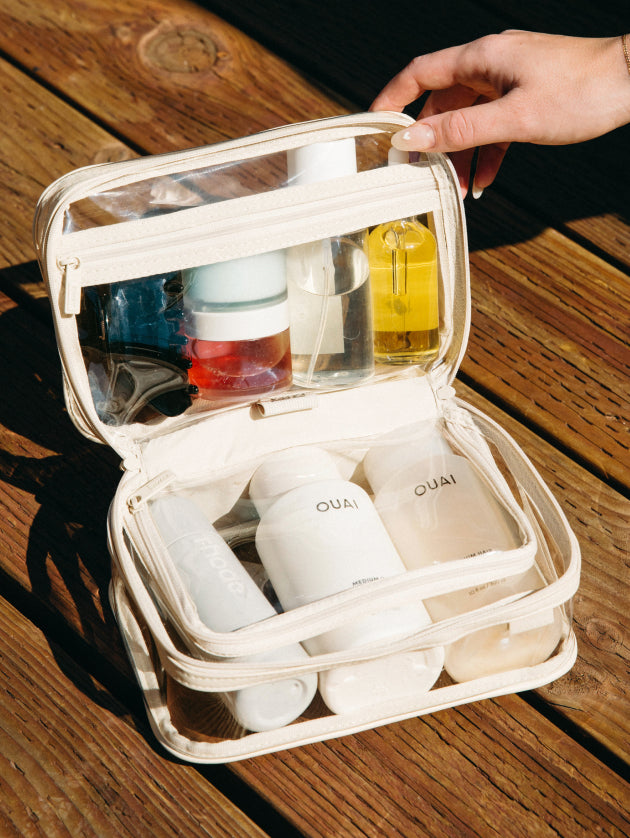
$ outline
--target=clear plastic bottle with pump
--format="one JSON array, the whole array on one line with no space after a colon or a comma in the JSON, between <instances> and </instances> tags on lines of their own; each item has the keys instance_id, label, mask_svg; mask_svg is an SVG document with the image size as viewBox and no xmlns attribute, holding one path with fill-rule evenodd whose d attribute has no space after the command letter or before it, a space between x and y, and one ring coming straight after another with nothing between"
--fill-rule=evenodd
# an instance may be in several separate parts
<instances>
[{"instance_id":1,"label":"clear plastic bottle with pump","mask_svg":"<svg viewBox=\"0 0 630 838\"><path fill-rule=\"evenodd\" d=\"M359 486L342 478L331 455L321 448L308 446L298 449L287 449L267 458L252 476L249 493L261 517L256 536L256 547L280 602L286 611L367 582L403 573L405 568L366 492ZM439 648L424 652L414 651L331 669L320 673L319 688L324 702L335 713L354 711L388 699L417 696L431 688L442 670L443 650ZM310 655L356 648L375 641L412 634L431 623L422 601L384 610L303 641Z\"/></svg>"},{"instance_id":2,"label":"clear plastic bottle with pump","mask_svg":"<svg viewBox=\"0 0 630 838\"><path fill-rule=\"evenodd\" d=\"M248 400L255 396L288 388L292 383L285 259L284 251L271 252L183 270L184 304L186 315L185 329L188 339L188 353L192 363L188 378L205 400L220 403Z\"/></svg>"},{"instance_id":3,"label":"clear plastic bottle with pump","mask_svg":"<svg viewBox=\"0 0 630 838\"><path fill-rule=\"evenodd\" d=\"M275 615L276 611L259 587L203 513L193 501L183 496L165 495L150 502L151 514L184 586L196 607L200 620L211 629L218 632L229 632ZM236 720L246 729L257 732L281 727L295 720L311 703L317 688L317 677L314 672L304 675L252 686L221 694L222 698ZM308 659L306 651L297 643L241 659L251 662L296 662Z\"/></svg>"},{"instance_id":4,"label":"clear plastic bottle with pump","mask_svg":"<svg viewBox=\"0 0 630 838\"><path fill-rule=\"evenodd\" d=\"M296 384L311 388L343 387L352 385L372 376L374 368L372 319L366 230L343 232L339 235L289 248L287 252L287 273L290 314L293 375ZM292 186L324 181L357 172L355 140L349 139L319 143L288 151L288 183Z\"/></svg>"},{"instance_id":5,"label":"clear plastic bottle with pump","mask_svg":"<svg viewBox=\"0 0 630 838\"><path fill-rule=\"evenodd\" d=\"M369 450L363 462L366 477L375 494L374 503L406 567L411 570L425 566L478 555L491 551L515 549L519 544L516 524L466 458L455 453L434 424L430 423L413 434L394 434ZM480 630L449 645L445 650L445 669L455 681L465 681L514 668L529 666L542 662L550 656L561 638L562 622L559 609L551 609L538 615L535 626L521 631L519 625L504 624ZM538 590L546 584L535 563L528 571L473 588L425 599L425 605L433 621L439 621L477 608L515 594Z\"/></svg>"},{"instance_id":6,"label":"clear plastic bottle with pump","mask_svg":"<svg viewBox=\"0 0 630 838\"><path fill-rule=\"evenodd\" d=\"M391 364L425 364L437 356L439 348L439 298L437 244L432 232L415 218L406 218L382 224L372 230L368 238L368 249L373 307L375 361ZM389 153L389 165L407 162L408 154L392 148Z\"/></svg>"}]
</instances>

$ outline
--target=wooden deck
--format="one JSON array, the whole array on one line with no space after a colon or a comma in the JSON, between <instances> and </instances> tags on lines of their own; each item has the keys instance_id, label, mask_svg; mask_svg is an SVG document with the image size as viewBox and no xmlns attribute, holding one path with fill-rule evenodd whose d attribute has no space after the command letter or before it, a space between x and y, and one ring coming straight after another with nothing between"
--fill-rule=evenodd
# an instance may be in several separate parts
<instances>
[{"instance_id":1,"label":"wooden deck","mask_svg":"<svg viewBox=\"0 0 630 838\"><path fill-rule=\"evenodd\" d=\"M338 838L357 836L626 836L630 834L630 398L630 127L583 146L557 149L513 148L495 186L467 206L473 283L473 328L457 391L501 422L521 444L556 493L583 547L583 575L574 610L580 657L570 674L542 690L473 704L340 739L219 767L191 767L165 755L153 738L106 599L110 570L105 538L106 510L120 476L116 455L79 437L66 414L50 313L31 244L31 220L38 195L56 177L76 166L209 143L289 122L365 109L384 82L414 54L508 27L598 35L630 30L626 2L562 4L559 0L461 0L427 7L403 0L390 8L370 1L348 5L322 0L261 1L107 0L3 0L0 10L0 349L0 836L324 836Z\"/></svg>"}]
</instances>

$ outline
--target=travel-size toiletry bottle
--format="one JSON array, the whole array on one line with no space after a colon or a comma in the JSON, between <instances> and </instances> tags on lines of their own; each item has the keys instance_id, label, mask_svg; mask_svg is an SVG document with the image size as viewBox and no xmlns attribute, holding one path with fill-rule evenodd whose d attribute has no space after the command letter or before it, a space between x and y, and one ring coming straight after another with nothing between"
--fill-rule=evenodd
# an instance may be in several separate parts
<instances>
[{"instance_id":1,"label":"travel-size toiletry bottle","mask_svg":"<svg viewBox=\"0 0 630 838\"><path fill-rule=\"evenodd\" d=\"M192 364L188 377L204 399L219 403L243 401L259 395L288 388L292 382L288 308L284 251L274 251L266 253L198 267L183 271L184 303L187 316L185 329L188 340L188 351Z\"/></svg>"},{"instance_id":2,"label":"travel-size toiletry bottle","mask_svg":"<svg viewBox=\"0 0 630 838\"><path fill-rule=\"evenodd\" d=\"M366 477L375 494L374 503L406 567L412 569L482 554L491 551L515 549L519 544L517 526L467 459L455 453L434 424L429 424L414 440L397 442L397 434L367 452L363 464ZM455 681L464 681L509 669L541 663L553 652L561 636L561 620L558 608L539 615L536 627L522 631L505 624L481 630L454 642L445 648L445 669ZM464 613L512 595L536 590L544 586L544 580L534 564L528 571L472 588L426 599L425 605L434 622Z\"/></svg>"},{"instance_id":3,"label":"travel-size toiletry bottle","mask_svg":"<svg viewBox=\"0 0 630 838\"><path fill-rule=\"evenodd\" d=\"M293 373L295 383L309 388L323 388L352 385L371 376L374 366L369 268L366 247L366 230L359 230L288 248L287 253L287 273L290 314ZM357 172L355 140L349 139L319 143L288 151L288 185L299 185L323 181Z\"/></svg>"},{"instance_id":4,"label":"travel-size toiletry bottle","mask_svg":"<svg viewBox=\"0 0 630 838\"><path fill-rule=\"evenodd\" d=\"M374 351L376 361L391 364L424 364L436 357L439 347L439 301L437 245L433 233L415 218L406 218L379 225L369 233L368 248L374 324ZM408 154L391 148L389 155L389 164L407 162Z\"/></svg>"},{"instance_id":5,"label":"travel-size toiletry bottle","mask_svg":"<svg viewBox=\"0 0 630 838\"><path fill-rule=\"evenodd\" d=\"M256 536L256 547L282 607L286 611L367 582L403 573L405 569L367 493L358 485L342 479L331 455L320 447L308 447L282 451L268 457L252 476L249 494L261 517ZM443 657L442 649L403 653L320 672L319 689L325 703L335 713L351 711L389 699L409 697L428 691L441 673ZM380 640L412 634L432 622L420 600L413 604L384 610L302 641L310 655L356 648Z\"/></svg>"},{"instance_id":6,"label":"travel-size toiletry bottle","mask_svg":"<svg viewBox=\"0 0 630 838\"><path fill-rule=\"evenodd\" d=\"M276 611L247 571L196 504L186 497L167 495L150 501L150 512L185 587L196 607L201 621L216 632L229 632L275 615ZM262 731L281 727L296 719L311 703L317 688L317 677L314 672L299 676L252 686L221 694L223 699L237 721L247 730ZM261 663L301 661L309 657L298 643L251 656L241 660Z\"/></svg>"}]
</instances>

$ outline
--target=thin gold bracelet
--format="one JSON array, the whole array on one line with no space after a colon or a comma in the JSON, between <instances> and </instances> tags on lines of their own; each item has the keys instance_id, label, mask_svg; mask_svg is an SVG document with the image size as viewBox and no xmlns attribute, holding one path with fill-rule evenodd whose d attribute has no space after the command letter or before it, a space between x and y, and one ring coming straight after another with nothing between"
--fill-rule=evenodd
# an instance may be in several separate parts
<instances>
[{"instance_id":1,"label":"thin gold bracelet","mask_svg":"<svg viewBox=\"0 0 630 838\"><path fill-rule=\"evenodd\" d=\"M624 34L621 37L623 51L628 71L630 75L630 54L626 40L628 35Z\"/></svg>"}]
</instances>

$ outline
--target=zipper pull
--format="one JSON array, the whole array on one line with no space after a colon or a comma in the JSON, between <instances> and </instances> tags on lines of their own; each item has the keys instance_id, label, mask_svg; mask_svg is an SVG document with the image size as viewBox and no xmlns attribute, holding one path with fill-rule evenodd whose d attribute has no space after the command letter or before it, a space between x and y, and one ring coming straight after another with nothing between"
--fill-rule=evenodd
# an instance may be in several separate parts
<instances>
[{"instance_id":1,"label":"zipper pull","mask_svg":"<svg viewBox=\"0 0 630 838\"><path fill-rule=\"evenodd\" d=\"M175 478L175 474L170 471L164 471L143 485L138 491L133 493L127 500L127 505L131 513L134 514L140 510L149 500L173 482Z\"/></svg>"},{"instance_id":2,"label":"zipper pull","mask_svg":"<svg viewBox=\"0 0 630 838\"><path fill-rule=\"evenodd\" d=\"M79 277L80 261L77 257L73 257L65 261L60 262L60 266L63 270L63 290L64 312L67 315L76 315L80 313L81 303L81 285Z\"/></svg>"}]
</instances>

